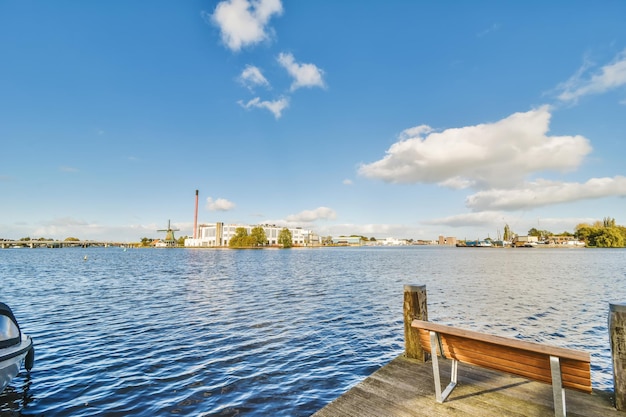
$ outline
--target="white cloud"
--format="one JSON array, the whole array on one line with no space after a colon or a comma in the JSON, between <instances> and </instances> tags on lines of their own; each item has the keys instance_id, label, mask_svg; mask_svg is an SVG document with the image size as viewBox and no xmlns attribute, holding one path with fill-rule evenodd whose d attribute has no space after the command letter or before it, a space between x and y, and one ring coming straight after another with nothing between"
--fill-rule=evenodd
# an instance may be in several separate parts
<instances>
[{"instance_id":1,"label":"white cloud","mask_svg":"<svg viewBox=\"0 0 626 417\"><path fill-rule=\"evenodd\" d=\"M361 165L358 171L360 175L393 183L435 183L452 188L467 188L471 186L481 189L511 186L521 183L527 175L545 170L566 171L576 169L591 150L590 142L582 136L547 136L551 114L548 105L523 113L516 113L496 122L458 128L450 128L438 133L424 125L406 130L400 134L399 140L388 149L384 158L375 162Z\"/></svg>"},{"instance_id":2,"label":"white cloud","mask_svg":"<svg viewBox=\"0 0 626 417\"><path fill-rule=\"evenodd\" d=\"M423 230L412 225L398 224L353 224L348 223L344 224L336 224L324 226L315 229L320 236L340 236L359 235L369 237L381 238L392 237L400 239L403 238L417 238L426 234Z\"/></svg>"},{"instance_id":3,"label":"white cloud","mask_svg":"<svg viewBox=\"0 0 626 417\"><path fill-rule=\"evenodd\" d=\"M592 66L587 60L580 69L568 80L555 88L560 92L558 99L562 101L575 103L580 98L592 94L599 94L626 85L626 49L616 56L612 63L604 66L595 74L587 75L588 71Z\"/></svg>"},{"instance_id":4,"label":"white cloud","mask_svg":"<svg viewBox=\"0 0 626 417\"><path fill-rule=\"evenodd\" d=\"M250 89L252 89L256 86L270 87L269 81L265 78L258 67L250 65L247 65L240 76L239 79L242 84Z\"/></svg>"},{"instance_id":5,"label":"white cloud","mask_svg":"<svg viewBox=\"0 0 626 417\"><path fill-rule=\"evenodd\" d=\"M273 113L274 117L278 120L282 115L282 111L289 106L289 102L288 98L284 97L274 101L261 101L260 97L256 97L250 100L246 103L240 100L238 104L247 109L253 108L257 108L266 109Z\"/></svg>"},{"instance_id":6,"label":"white cloud","mask_svg":"<svg viewBox=\"0 0 626 417\"><path fill-rule=\"evenodd\" d=\"M286 221L290 223L308 223L313 222L320 219L331 220L336 218L336 212L328 207L320 207L313 210L306 210L301 212L297 214L287 216Z\"/></svg>"},{"instance_id":7,"label":"white cloud","mask_svg":"<svg viewBox=\"0 0 626 417\"><path fill-rule=\"evenodd\" d=\"M205 12L202 13L203 18L218 26L221 32L221 37L224 44L230 49L234 51L238 51L243 47L259 43L269 38L271 31L267 26L272 16L282 14L282 4L280 0L226 0L217 4L213 14L209 15Z\"/></svg>"},{"instance_id":8,"label":"white cloud","mask_svg":"<svg viewBox=\"0 0 626 417\"><path fill-rule=\"evenodd\" d=\"M497 211L486 211L475 213L468 213L431 220L423 223L432 225L445 226L456 228L464 228L469 227L484 230L492 230L503 232L504 226L508 224L514 234L524 235L533 227L538 229L551 231L554 233L559 233L565 231L573 232L576 225L583 223L592 223L599 219L583 218L544 218L530 217L526 218L524 212L515 215Z\"/></svg>"},{"instance_id":9,"label":"white cloud","mask_svg":"<svg viewBox=\"0 0 626 417\"><path fill-rule=\"evenodd\" d=\"M313 64L308 63L302 64L296 62L292 54L288 53L280 53L277 59L281 66L283 66L294 79L289 90L294 91L299 88L306 87L310 88L315 87L325 88L325 84L323 80L323 71Z\"/></svg>"},{"instance_id":10,"label":"white cloud","mask_svg":"<svg viewBox=\"0 0 626 417\"><path fill-rule=\"evenodd\" d=\"M236 205L232 202L225 199L221 198L214 200L210 197L206 198L207 205L206 203L206 208L211 211L228 211L234 209Z\"/></svg>"},{"instance_id":11,"label":"white cloud","mask_svg":"<svg viewBox=\"0 0 626 417\"><path fill-rule=\"evenodd\" d=\"M475 211L490 210L518 210L569 202L615 196L626 196L626 178L621 176L610 178L593 178L584 183L567 183L542 180L527 183L524 187L511 189L494 189L482 191L468 197L466 201L467 207Z\"/></svg>"},{"instance_id":12,"label":"white cloud","mask_svg":"<svg viewBox=\"0 0 626 417\"><path fill-rule=\"evenodd\" d=\"M353 181L350 179L344 179L342 183L345 185L353 185Z\"/></svg>"},{"instance_id":13,"label":"white cloud","mask_svg":"<svg viewBox=\"0 0 626 417\"><path fill-rule=\"evenodd\" d=\"M472 213L466 213L425 221L424 224L437 225L445 225L455 227L474 227L478 226L483 227L490 226L494 224L506 223L503 216L504 216L502 212L492 211L482 211L484 212Z\"/></svg>"}]
</instances>

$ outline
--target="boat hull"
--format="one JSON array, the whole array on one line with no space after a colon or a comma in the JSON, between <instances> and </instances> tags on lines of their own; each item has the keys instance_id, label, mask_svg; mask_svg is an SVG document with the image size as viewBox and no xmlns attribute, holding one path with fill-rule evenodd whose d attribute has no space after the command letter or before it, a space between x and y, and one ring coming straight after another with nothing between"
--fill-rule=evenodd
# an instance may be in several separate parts
<instances>
[{"instance_id":1,"label":"boat hull","mask_svg":"<svg viewBox=\"0 0 626 417\"><path fill-rule=\"evenodd\" d=\"M21 343L10 347L0 349L0 391L1 393L4 389L19 372L26 357L33 348L33 343L30 337L22 334Z\"/></svg>"}]
</instances>

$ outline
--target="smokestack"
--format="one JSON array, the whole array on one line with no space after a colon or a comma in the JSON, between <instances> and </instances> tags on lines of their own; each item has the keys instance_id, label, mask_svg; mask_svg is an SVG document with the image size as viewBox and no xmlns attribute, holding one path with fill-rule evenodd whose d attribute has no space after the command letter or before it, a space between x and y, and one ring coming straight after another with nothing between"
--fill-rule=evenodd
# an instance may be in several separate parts
<instances>
[{"instance_id":1,"label":"smokestack","mask_svg":"<svg viewBox=\"0 0 626 417\"><path fill-rule=\"evenodd\" d=\"M196 239L197 237L197 227L198 207L198 190L196 190L195 193L196 197L195 198L195 210L194 221L193 238Z\"/></svg>"}]
</instances>

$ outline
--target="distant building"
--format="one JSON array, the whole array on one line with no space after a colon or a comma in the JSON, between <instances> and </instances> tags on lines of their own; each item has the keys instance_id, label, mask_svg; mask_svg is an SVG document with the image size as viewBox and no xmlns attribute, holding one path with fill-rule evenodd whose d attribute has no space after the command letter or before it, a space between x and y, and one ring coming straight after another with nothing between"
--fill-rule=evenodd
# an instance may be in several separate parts
<instances>
[{"instance_id":1,"label":"distant building","mask_svg":"<svg viewBox=\"0 0 626 417\"><path fill-rule=\"evenodd\" d=\"M359 236L340 236L338 237L332 237L332 241L334 245L345 246L358 246L362 245L361 237Z\"/></svg>"},{"instance_id":2,"label":"distant building","mask_svg":"<svg viewBox=\"0 0 626 417\"><path fill-rule=\"evenodd\" d=\"M442 235L440 235L438 240L438 244L440 245L444 245L455 246L457 243L457 241L456 237L445 237Z\"/></svg>"},{"instance_id":3,"label":"distant building","mask_svg":"<svg viewBox=\"0 0 626 417\"><path fill-rule=\"evenodd\" d=\"M401 239L391 238L389 237L384 239L378 240L379 243L384 246L401 246L408 245L408 241L405 239Z\"/></svg>"},{"instance_id":4,"label":"distant building","mask_svg":"<svg viewBox=\"0 0 626 417\"><path fill-rule=\"evenodd\" d=\"M254 227L260 226L264 229L267 239L267 244L271 246L278 245L278 238L280 233L284 227L273 225L254 225L232 224L219 223L203 224L198 226L197 234L197 238L187 238L184 243L185 247L229 247L229 242L236 234L237 228L245 228L249 236ZM300 226L295 228L288 228L292 235L292 244L295 246L316 246L320 245L320 238L310 230L302 229Z\"/></svg>"},{"instance_id":5,"label":"distant building","mask_svg":"<svg viewBox=\"0 0 626 417\"><path fill-rule=\"evenodd\" d=\"M512 245L516 247L527 247L534 246L538 244L538 237L536 236L515 236L512 241Z\"/></svg>"},{"instance_id":6,"label":"distant building","mask_svg":"<svg viewBox=\"0 0 626 417\"><path fill-rule=\"evenodd\" d=\"M573 236L550 236L548 239L548 243L552 245L556 245L577 246L585 246L585 242L577 239Z\"/></svg>"}]
</instances>

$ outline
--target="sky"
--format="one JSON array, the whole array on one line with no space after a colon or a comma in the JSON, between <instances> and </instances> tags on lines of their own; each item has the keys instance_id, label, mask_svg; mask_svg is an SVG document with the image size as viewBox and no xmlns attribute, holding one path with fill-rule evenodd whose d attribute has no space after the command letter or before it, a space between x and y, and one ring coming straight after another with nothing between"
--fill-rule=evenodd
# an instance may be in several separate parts
<instances>
[{"instance_id":1,"label":"sky","mask_svg":"<svg viewBox=\"0 0 626 417\"><path fill-rule=\"evenodd\" d=\"M198 223L272 224L310 229L322 236L356 235L431 240L441 235L467 239L497 238L507 223L512 231L523 236L532 228L559 233L608 217L626 225L626 1L508 2L317 0L133 1L1 0L0 13L0 239L36 238L132 241L163 237L169 220L179 236L193 235L195 190L199 190Z\"/></svg>"}]
</instances>

